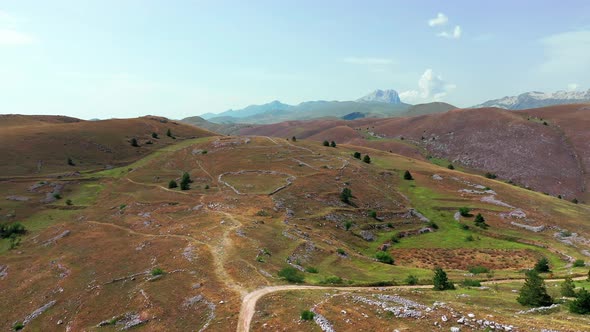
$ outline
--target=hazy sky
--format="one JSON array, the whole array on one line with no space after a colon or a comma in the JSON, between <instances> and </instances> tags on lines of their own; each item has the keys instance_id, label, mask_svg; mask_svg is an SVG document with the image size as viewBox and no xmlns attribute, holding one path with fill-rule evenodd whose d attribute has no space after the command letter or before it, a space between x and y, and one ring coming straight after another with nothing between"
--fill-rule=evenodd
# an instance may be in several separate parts
<instances>
[{"instance_id":1,"label":"hazy sky","mask_svg":"<svg viewBox=\"0 0 590 332\"><path fill-rule=\"evenodd\" d=\"M132 0L60 1L0 0L0 113L45 114L62 114L84 118L130 117L149 114L178 118L268 102L276 99L292 104L310 100L353 100L378 88L397 90L404 101L412 103L440 100L464 107L491 99L533 90L547 91L590 88L590 1L514 1L345 1L256 1L164 1Z\"/></svg>"}]
</instances>

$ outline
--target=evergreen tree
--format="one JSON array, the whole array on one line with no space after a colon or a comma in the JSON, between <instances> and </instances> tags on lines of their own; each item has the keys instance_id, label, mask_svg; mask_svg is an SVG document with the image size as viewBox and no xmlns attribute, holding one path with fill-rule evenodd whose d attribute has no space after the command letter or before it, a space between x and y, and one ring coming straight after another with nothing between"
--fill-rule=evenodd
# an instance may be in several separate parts
<instances>
[{"instance_id":1,"label":"evergreen tree","mask_svg":"<svg viewBox=\"0 0 590 332\"><path fill-rule=\"evenodd\" d=\"M336 147L336 145L335 141L331 141L330 146L334 148Z\"/></svg>"},{"instance_id":2,"label":"evergreen tree","mask_svg":"<svg viewBox=\"0 0 590 332\"><path fill-rule=\"evenodd\" d=\"M549 262L547 258L543 257L544 258L539 259L535 265L534 268L535 271L539 273L543 273L550 272Z\"/></svg>"},{"instance_id":3,"label":"evergreen tree","mask_svg":"<svg viewBox=\"0 0 590 332\"><path fill-rule=\"evenodd\" d=\"M576 204L580 203L579 202L577 198L573 198L572 201L572 203Z\"/></svg>"},{"instance_id":4,"label":"evergreen tree","mask_svg":"<svg viewBox=\"0 0 590 332\"><path fill-rule=\"evenodd\" d=\"M488 224L485 223L485 218L480 214L482 213L478 213L476 216L474 221L476 226L481 227L479 228L484 228L484 229L488 227Z\"/></svg>"},{"instance_id":5,"label":"evergreen tree","mask_svg":"<svg viewBox=\"0 0 590 332\"><path fill-rule=\"evenodd\" d=\"M67 164L71 166L75 166L75 164L71 158L69 156L67 159Z\"/></svg>"},{"instance_id":6,"label":"evergreen tree","mask_svg":"<svg viewBox=\"0 0 590 332\"><path fill-rule=\"evenodd\" d=\"M359 152L354 152L353 156L355 157L353 158L360 159L361 159L361 153Z\"/></svg>"},{"instance_id":7,"label":"evergreen tree","mask_svg":"<svg viewBox=\"0 0 590 332\"><path fill-rule=\"evenodd\" d=\"M448 169L452 170L456 169L455 168L453 164L449 164L447 167Z\"/></svg>"},{"instance_id":8,"label":"evergreen tree","mask_svg":"<svg viewBox=\"0 0 590 332\"><path fill-rule=\"evenodd\" d=\"M138 145L139 147L138 142L136 138L132 138L131 141L131 145L134 147L138 147Z\"/></svg>"},{"instance_id":9,"label":"evergreen tree","mask_svg":"<svg viewBox=\"0 0 590 332\"><path fill-rule=\"evenodd\" d=\"M170 189L177 188L178 186L177 182L174 180L170 180L169 185L168 183L168 188Z\"/></svg>"},{"instance_id":10,"label":"evergreen tree","mask_svg":"<svg viewBox=\"0 0 590 332\"><path fill-rule=\"evenodd\" d=\"M167 129L167 133L166 134L168 137L172 137L172 133L170 129Z\"/></svg>"},{"instance_id":11,"label":"evergreen tree","mask_svg":"<svg viewBox=\"0 0 590 332\"><path fill-rule=\"evenodd\" d=\"M350 188L344 188L341 193L340 196L341 201L347 204L350 204L350 198L352 198L352 193Z\"/></svg>"},{"instance_id":12,"label":"evergreen tree","mask_svg":"<svg viewBox=\"0 0 590 332\"><path fill-rule=\"evenodd\" d=\"M579 291L576 295L576 299L570 303L570 304L569 308L570 312L578 314L590 314L590 292L583 288L583 289Z\"/></svg>"},{"instance_id":13,"label":"evergreen tree","mask_svg":"<svg viewBox=\"0 0 590 332\"><path fill-rule=\"evenodd\" d=\"M186 190L190 189L190 183L194 182L190 179L190 175L186 172L185 172L182 177L180 185L181 190Z\"/></svg>"},{"instance_id":14,"label":"evergreen tree","mask_svg":"<svg viewBox=\"0 0 590 332\"><path fill-rule=\"evenodd\" d=\"M151 138L158 139L159 138L158 134L155 132L153 132L151 136L153 137Z\"/></svg>"},{"instance_id":15,"label":"evergreen tree","mask_svg":"<svg viewBox=\"0 0 590 332\"><path fill-rule=\"evenodd\" d=\"M369 155L365 155L363 159L363 163L364 162L368 164L372 163L371 162L371 159Z\"/></svg>"},{"instance_id":16,"label":"evergreen tree","mask_svg":"<svg viewBox=\"0 0 590 332\"><path fill-rule=\"evenodd\" d=\"M323 146L329 147L328 146L330 145L329 141L325 140L324 142L323 140Z\"/></svg>"},{"instance_id":17,"label":"evergreen tree","mask_svg":"<svg viewBox=\"0 0 590 332\"><path fill-rule=\"evenodd\" d=\"M574 297L576 296L575 289L575 285L571 277L566 277L560 288L561 295L567 297Z\"/></svg>"},{"instance_id":18,"label":"evergreen tree","mask_svg":"<svg viewBox=\"0 0 590 332\"><path fill-rule=\"evenodd\" d=\"M297 140L295 136L293 136L292 139L293 142L296 142Z\"/></svg>"},{"instance_id":19,"label":"evergreen tree","mask_svg":"<svg viewBox=\"0 0 590 332\"><path fill-rule=\"evenodd\" d=\"M439 291L456 289L453 283L449 281L446 272L441 268L437 267L434 271L434 277L433 279L434 289Z\"/></svg>"},{"instance_id":20,"label":"evergreen tree","mask_svg":"<svg viewBox=\"0 0 590 332\"><path fill-rule=\"evenodd\" d=\"M526 277L525 282L520 291L517 300L521 305L526 306L538 307L551 305L553 302L552 297L548 295L546 287L543 279L541 278L536 270L530 270L526 272Z\"/></svg>"},{"instance_id":21,"label":"evergreen tree","mask_svg":"<svg viewBox=\"0 0 590 332\"><path fill-rule=\"evenodd\" d=\"M403 177L405 181L406 180L413 180L413 176L411 174L408 170L406 170Z\"/></svg>"}]
</instances>

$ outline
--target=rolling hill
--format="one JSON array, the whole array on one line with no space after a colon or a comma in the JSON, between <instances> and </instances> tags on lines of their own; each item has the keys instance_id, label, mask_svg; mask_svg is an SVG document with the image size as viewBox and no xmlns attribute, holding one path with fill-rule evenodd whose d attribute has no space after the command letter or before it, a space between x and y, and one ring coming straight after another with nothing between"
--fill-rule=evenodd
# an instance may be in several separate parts
<instances>
[{"instance_id":1,"label":"rolling hill","mask_svg":"<svg viewBox=\"0 0 590 332\"><path fill-rule=\"evenodd\" d=\"M446 330L460 325L462 330L482 330L491 325L497 330L528 331L544 329L575 331L587 321L580 315L569 315L561 306L541 315L527 312L517 301L513 290L522 287L522 269L530 268L543 256L550 262L551 274L542 274L552 286L567 276L586 278L587 267L572 266L573 260L586 258L590 229L588 205L572 203L490 179L384 151L346 144L326 148L317 141L264 136L212 136L173 141L118 168L57 178L33 173L0 181L0 193L12 199L0 200L1 225L21 222L27 233L0 240L0 326L4 331L23 326L25 330L40 331L60 330L79 331L145 330L256 331L262 330L313 331L328 327L342 331L407 329L413 331L430 330L435 324ZM139 132L174 126L160 118L109 121L94 133L111 136L116 124L135 124ZM433 267L443 267L458 289L445 291L432 290ZM190 174L189 189L169 188L170 180L181 182L184 172ZM333 127L331 134L348 135L359 130L342 125ZM471 111L452 111L442 116L451 117L461 113L468 123ZM183 129L188 136L196 129L180 125L171 128L180 135ZM3 169L15 169L14 160L3 158L0 165ZM301 311L312 310L317 320L301 320ZM482 213L487 227L478 227L473 216ZM518 114L510 113L501 120L524 122ZM475 282L489 280L480 287L463 285L465 278ZM370 164L353 157L354 152L370 156ZM44 199L58 188L60 195L50 202ZM70 166L56 164L55 171L65 172ZM559 297L558 288L548 286L551 296ZM467 217L459 214L461 206L471 209ZM404 171L411 172L413 180L404 180ZM391 123L384 123L383 129L397 127ZM444 141L441 134L427 134ZM576 286L590 285L579 279Z\"/></svg>"},{"instance_id":2,"label":"rolling hill","mask_svg":"<svg viewBox=\"0 0 590 332\"><path fill-rule=\"evenodd\" d=\"M87 121L61 116L39 116L5 115L0 117L0 139L3 143L0 147L0 154L12 162L0 164L0 173L2 177L32 175L41 175L53 173L85 171L117 166L135 161L158 149L173 144L176 140L166 136L168 128L177 140L215 135L214 133L190 125L160 117L149 116L132 119L118 119L95 121ZM139 147L130 146L133 138L137 139ZM160 138L154 139L151 133L157 133ZM75 165L67 165L69 157Z\"/></svg>"}]
</instances>

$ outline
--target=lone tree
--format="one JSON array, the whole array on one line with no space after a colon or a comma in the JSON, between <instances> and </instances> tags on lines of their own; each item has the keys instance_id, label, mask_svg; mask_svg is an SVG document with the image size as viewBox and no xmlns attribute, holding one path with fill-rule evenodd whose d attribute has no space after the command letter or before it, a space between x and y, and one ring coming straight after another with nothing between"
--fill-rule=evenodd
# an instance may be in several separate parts
<instances>
[{"instance_id":1,"label":"lone tree","mask_svg":"<svg viewBox=\"0 0 590 332\"><path fill-rule=\"evenodd\" d=\"M67 164L71 166L75 166L75 164L71 158L69 156L67 159Z\"/></svg>"},{"instance_id":2,"label":"lone tree","mask_svg":"<svg viewBox=\"0 0 590 332\"><path fill-rule=\"evenodd\" d=\"M350 198L352 198L352 193L350 188L345 188L341 191L340 196L341 201L347 204L350 204Z\"/></svg>"},{"instance_id":3,"label":"lone tree","mask_svg":"<svg viewBox=\"0 0 590 332\"><path fill-rule=\"evenodd\" d=\"M480 212L476 216L474 221L476 226L477 226L484 229L488 228L489 226L490 225L486 224L485 219Z\"/></svg>"},{"instance_id":4,"label":"lone tree","mask_svg":"<svg viewBox=\"0 0 590 332\"><path fill-rule=\"evenodd\" d=\"M406 180L413 180L413 176L411 174L408 170L406 170L403 177L405 181Z\"/></svg>"},{"instance_id":5,"label":"lone tree","mask_svg":"<svg viewBox=\"0 0 590 332\"><path fill-rule=\"evenodd\" d=\"M361 159L361 153L359 152L354 152L353 156L355 157L353 158L360 159Z\"/></svg>"},{"instance_id":6,"label":"lone tree","mask_svg":"<svg viewBox=\"0 0 590 332\"><path fill-rule=\"evenodd\" d=\"M190 183L194 182L190 179L190 175L186 172L185 172L182 177L180 185L181 190L186 190L190 189Z\"/></svg>"},{"instance_id":7,"label":"lone tree","mask_svg":"<svg viewBox=\"0 0 590 332\"><path fill-rule=\"evenodd\" d=\"M575 204L578 204L579 202L577 198L573 198L571 202Z\"/></svg>"},{"instance_id":8,"label":"lone tree","mask_svg":"<svg viewBox=\"0 0 590 332\"><path fill-rule=\"evenodd\" d=\"M453 164L449 164L447 167L448 169L452 170L456 169L455 168Z\"/></svg>"},{"instance_id":9,"label":"lone tree","mask_svg":"<svg viewBox=\"0 0 590 332\"><path fill-rule=\"evenodd\" d=\"M167 129L166 135L169 137L172 137L172 134L171 129Z\"/></svg>"},{"instance_id":10,"label":"lone tree","mask_svg":"<svg viewBox=\"0 0 590 332\"><path fill-rule=\"evenodd\" d=\"M178 186L177 182L174 180L170 180L169 185L168 183L168 188L171 189L177 188Z\"/></svg>"},{"instance_id":11,"label":"lone tree","mask_svg":"<svg viewBox=\"0 0 590 332\"><path fill-rule=\"evenodd\" d=\"M136 138L132 138L131 141L131 145L134 147L139 147L138 142Z\"/></svg>"},{"instance_id":12,"label":"lone tree","mask_svg":"<svg viewBox=\"0 0 590 332\"><path fill-rule=\"evenodd\" d=\"M543 273L550 272L549 262L547 258L543 257L544 258L539 259L535 265L534 268L535 271L539 273Z\"/></svg>"},{"instance_id":13,"label":"lone tree","mask_svg":"<svg viewBox=\"0 0 590 332\"><path fill-rule=\"evenodd\" d=\"M525 282L520 291L517 300L521 305L526 306L538 307L551 305L553 301L550 295L548 295L546 287L543 279L541 278L536 270L530 270L526 272L526 277Z\"/></svg>"},{"instance_id":14,"label":"lone tree","mask_svg":"<svg viewBox=\"0 0 590 332\"><path fill-rule=\"evenodd\" d=\"M334 148L336 147L336 145L335 141L331 141L330 146Z\"/></svg>"},{"instance_id":15,"label":"lone tree","mask_svg":"<svg viewBox=\"0 0 590 332\"><path fill-rule=\"evenodd\" d=\"M158 139L159 139L159 137L157 133L156 132L152 132L151 136L153 137L151 138Z\"/></svg>"},{"instance_id":16,"label":"lone tree","mask_svg":"<svg viewBox=\"0 0 590 332\"><path fill-rule=\"evenodd\" d=\"M296 142L297 140L295 136L293 136L292 139L293 142Z\"/></svg>"},{"instance_id":17,"label":"lone tree","mask_svg":"<svg viewBox=\"0 0 590 332\"><path fill-rule=\"evenodd\" d=\"M323 142L323 146L329 147L330 144L329 141L325 140Z\"/></svg>"},{"instance_id":18,"label":"lone tree","mask_svg":"<svg viewBox=\"0 0 590 332\"><path fill-rule=\"evenodd\" d=\"M576 295L576 299L570 303L569 309L571 313L582 314L590 314L590 292L589 292L584 288L583 287Z\"/></svg>"},{"instance_id":19,"label":"lone tree","mask_svg":"<svg viewBox=\"0 0 590 332\"><path fill-rule=\"evenodd\" d=\"M569 297L574 297L576 296L575 289L575 285L571 277L566 277L566 278L560 287L560 292L562 296Z\"/></svg>"},{"instance_id":20,"label":"lone tree","mask_svg":"<svg viewBox=\"0 0 590 332\"><path fill-rule=\"evenodd\" d=\"M371 159L369 155L365 155L363 158L363 162L367 163L368 164L369 164L371 163Z\"/></svg>"},{"instance_id":21,"label":"lone tree","mask_svg":"<svg viewBox=\"0 0 590 332\"><path fill-rule=\"evenodd\" d=\"M453 283L449 281L446 273L442 268L438 267L434 269L434 275L433 279L434 289L439 291L456 289Z\"/></svg>"}]
</instances>

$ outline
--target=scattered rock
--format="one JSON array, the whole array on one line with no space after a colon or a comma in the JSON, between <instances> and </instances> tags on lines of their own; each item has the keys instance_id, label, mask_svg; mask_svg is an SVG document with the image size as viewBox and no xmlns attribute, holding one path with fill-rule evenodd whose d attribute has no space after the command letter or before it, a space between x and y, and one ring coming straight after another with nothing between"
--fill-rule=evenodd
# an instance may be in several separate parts
<instances>
[{"instance_id":1,"label":"scattered rock","mask_svg":"<svg viewBox=\"0 0 590 332\"><path fill-rule=\"evenodd\" d=\"M54 300L53 300L42 306L34 311L26 317L23 321L23 325L26 325L39 316L54 305L55 305L56 301Z\"/></svg>"},{"instance_id":2,"label":"scattered rock","mask_svg":"<svg viewBox=\"0 0 590 332\"><path fill-rule=\"evenodd\" d=\"M437 181L443 180L443 177L437 174L435 174L431 177L435 180L439 180Z\"/></svg>"},{"instance_id":3,"label":"scattered rock","mask_svg":"<svg viewBox=\"0 0 590 332\"><path fill-rule=\"evenodd\" d=\"M29 201L30 199L29 197L13 195L11 196L7 196L6 198L7 200L16 201Z\"/></svg>"}]
</instances>

